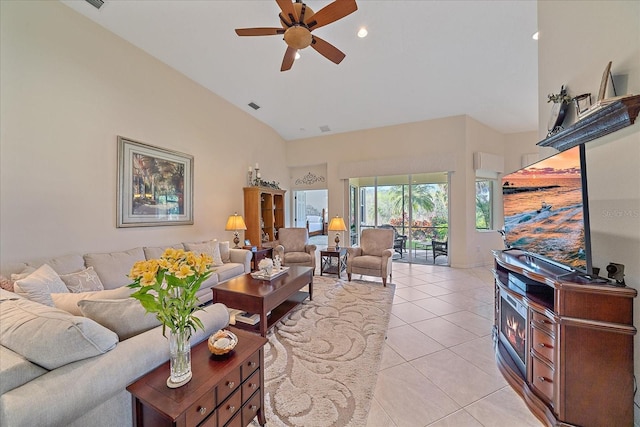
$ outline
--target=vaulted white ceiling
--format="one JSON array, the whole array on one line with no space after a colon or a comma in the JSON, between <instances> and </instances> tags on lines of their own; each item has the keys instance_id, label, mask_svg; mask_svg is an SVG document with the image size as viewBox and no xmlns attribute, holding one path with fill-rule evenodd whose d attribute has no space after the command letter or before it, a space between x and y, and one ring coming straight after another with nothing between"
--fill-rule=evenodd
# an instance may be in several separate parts
<instances>
[{"instance_id":1,"label":"vaulted white ceiling","mask_svg":"<svg viewBox=\"0 0 640 427\"><path fill-rule=\"evenodd\" d=\"M336 133L465 114L503 133L537 131L537 45L531 36L536 30L536 2L531 0L511 1L442 1L358 0L356 13L312 32L345 52L346 58L337 66L310 48L304 49L290 71L279 72L286 46L281 36L238 37L233 29L251 27L277 27L279 8L274 0L109 0L98 10L83 0L60 0L65 4L190 78L271 127L287 140L319 136L324 125ZM307 5L317 12L331 1L307 0ZM355 35L363 25L370 34L362 40ZM262 107L255 111L247 105L252 101Z\"/></svg>"}]
</instances>

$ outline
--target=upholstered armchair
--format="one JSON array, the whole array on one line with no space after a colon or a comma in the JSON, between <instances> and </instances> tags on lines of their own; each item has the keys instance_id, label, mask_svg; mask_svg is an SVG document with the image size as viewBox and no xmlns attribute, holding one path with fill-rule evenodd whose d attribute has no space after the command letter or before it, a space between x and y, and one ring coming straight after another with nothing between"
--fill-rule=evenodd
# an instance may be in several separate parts
<instances>
[{"instance_id":1,"label":"upholstered armchair","mask_svg":"<svg viewBox=\"0 0 640 427\"><path fill-rule=\"evenodd\" d=\"M364 229L361 234L359 247L347 248L347 273L348 279L350 282L353 274L360 274L372 276L381 277L384 286L386 286L387 278L391 279L392 275L392 262L394 242L394 230L387 228L378 228L376 229Z\"/></svg>"},{"instance_id":2,"label":"upholstered armchair","mask_svg":"<svg viewBox=\"0 0 640 427\"><path fill-rule=\"evenodd\" d=\"M279 255L282 261L282 265L287 266L299 265L312 267L315 272L316 261L315 257L316 245L309 244L308 230L305 228L280 228L278 231L278 238L279 244L274 247L273 256Z\"/></svg>"}]
</instances>

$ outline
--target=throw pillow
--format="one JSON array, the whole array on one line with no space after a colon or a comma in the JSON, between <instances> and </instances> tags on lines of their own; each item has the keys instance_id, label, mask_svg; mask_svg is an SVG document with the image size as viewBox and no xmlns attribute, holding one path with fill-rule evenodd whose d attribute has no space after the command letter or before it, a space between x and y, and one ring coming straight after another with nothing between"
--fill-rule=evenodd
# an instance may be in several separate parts
<instances>
[{"instance_id":1,"label":"throw pillow","mask_svg":"<svg viewBox=\"0 0 640 427\"><path fill-rule=\"evenodd\" d=\"M220 250L217 241L208 241L210 242L194 243L184 243L185 249L189 251L193 252L199 255L205 253L210 255L213 259L213 264L216 266L220 266L224 264L221 258Z\"/></svg>"},{"instance_id":2,"label":"throw pillow","mask_svg":"<svg viewBox=\"0 0 640 427\"><path fill-rule=\"evenodd\" d=\"M105 290L104 289L103 285L93 267L88 268L74 273L60 275L61 280L63 281L70 292L74 293Z\"/></svg>"},{"instance_id":3,"label":"throw pillow","mask_svg":"<svg viewBox=\"0 0 640 427\"><path fill-rule=\"evenodd\" d=\"M25 278L32 273L36 271L36 267L28 266L24 268L24 269L21 273L17 273L11 274L10 279L14 282L21 279Z\"/></svg>"},{"instance_id":4,"label":"throw pillow","mask_svg":"<svg viewBox=\"0 0 640 427\"><path fill-rule=\"evenodd\" d=\"M92 319L103 326L115 332L121 341L125 340L162 324L153 314L147 312L137 299L131 298L119 299L83 300L77 302L80 310L84 316Z\"/></svg>"},{"instance_id":5,"label":"throw pillow","mask_svg":"<svg viewBox=\"0 0 640 427\"><path fill-rule=\"evenodd\" d=\"M219 242L219 247L221 258L222 263L227 263L231 262L229 248L230 250L230 242L228 241L222 241L224 242Z\"/></svg>"},{"instance_id":6,"label":"throw pillow","mask_svg":"<svg viewBox=\"0 0 640 427\"><path fill-rule=\"evenodd\" d=\"M14 291L14 282L11 280L3 276L0 276L0 288L12 292Z\"/></svg>"},{"instance_id":7,"label":"throw pillow","mask_svg":"<svg viewBox=\"0 0 640 427\"><path fill-rule=\"evenodd\" d=\"M49 370L80 360L106 353L116 347L118 338L116 334L92 320L87 318L71 315L63 311L24 299L0 301L0 344L21 355L28 360Z\"/></svg>"},{"instance_id":8,"label":"throw pillow","mask_svg":"<svg viewBox=\"0 0 640 427\"><path fill-rule=\"evenodd\" d=\"M50 294L55 307L77 316L83 316L78 304L81 300L87 300L114 299L122 299L127 298L136 290L126 287L107 290L76 293L56 293Z\"/></svg>"},{"instance_id":9,"label":"throw pillow","mask_svg":"<svg viewBox=\"0 0 640 427\"><path fill-rule=\"evenodd\" d=\"M51 293L68 293L69 291L64 283L57 274L48 264L45 264L26 277L15 282L14 287L15 293L33 301L53 307L53 302L51 298Z\"/></svg>"}]
</instances>

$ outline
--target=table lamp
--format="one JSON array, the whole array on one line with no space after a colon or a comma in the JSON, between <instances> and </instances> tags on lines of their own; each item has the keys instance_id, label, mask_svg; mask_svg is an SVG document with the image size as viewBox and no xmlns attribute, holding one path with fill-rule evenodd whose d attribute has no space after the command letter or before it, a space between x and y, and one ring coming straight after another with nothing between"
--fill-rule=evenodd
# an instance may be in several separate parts
<instances>
[{"instance_id":1,"label":"table lamp","mask_svg":"<svg viewBox=\"0 0 640 427\"><path fill-rule=\"evenodd\" d=\"M336 250L340 249L339 244L340 241L339 236L341 231L346 231L347 229L344 222L343 218L337 216L333 218L332 218L328 226L328 230L331 231L336 231L335 244Z\"/></svg>"},{"instance_id":2,"label":"table lamp","mask_svg":"<svg viewBox=\"0 0 640 427\"><path fill-rule=\"evenodd\" d=\"M247 228L245 223L242 217L236 213L233 215L229 216L225 229L227 231L234 231L234 239L233 241L235 245L234 248L239 249L239 230L246 230Z\"/></svg>"}]
</instances>

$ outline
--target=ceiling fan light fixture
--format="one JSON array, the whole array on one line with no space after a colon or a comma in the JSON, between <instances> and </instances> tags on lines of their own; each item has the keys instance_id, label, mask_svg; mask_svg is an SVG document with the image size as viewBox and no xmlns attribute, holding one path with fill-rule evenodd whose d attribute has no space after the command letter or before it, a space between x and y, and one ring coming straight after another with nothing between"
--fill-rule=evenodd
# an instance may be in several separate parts
<instances>
[{"instance_id":1,"label":"ceiling fan light fixture","mask_svg":"<svg viewBox=\"0 0 640 427\"><path fill-rule=\"evenodd\" d=\"M311 32L307 29L301 26L296 25L289 28L285 31L284 35L284 39L287 45L292 48L297 49L303 49L311 45L312 41L312 37Z\"/></svg>"},{"instance_id":2,"label":"ceiling fan light fixture","mask_svg":"<svg viewBox=\"0 0 640 427\"><path fill-rule=\"evenodd\" d=\"M298 50L297 52L296 50L295 57L296 60L300 59L301 56Z\"/></svg>"}]
</instances>

